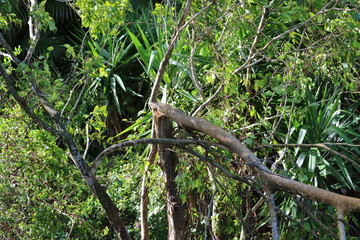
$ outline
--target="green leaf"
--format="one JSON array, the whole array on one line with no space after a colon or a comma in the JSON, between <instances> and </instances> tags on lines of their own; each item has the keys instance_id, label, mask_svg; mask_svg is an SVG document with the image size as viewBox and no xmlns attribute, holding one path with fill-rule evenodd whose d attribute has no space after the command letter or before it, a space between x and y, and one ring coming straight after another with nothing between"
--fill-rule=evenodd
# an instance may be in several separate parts
<instances>
[{"instance_id":1,"label":"green leaf","mask_svg":"<svg viewBox=\"0 0 360 240\"><path fill-rule=\"evenodd\" d=\"M198 99L197 99L188 92L183 89L180 89L179 92L184 96L190 100L194 103L198 103L199 102Z\"/></svg>"},{"instance_id":2,"label":"green leaf","mask_svg":"<svg viewBox=\"0 0 360 240\"><path fill-rule=\"evenodd\" d=\"M311 224L309 222L305 222L304 225L304 230L309 232L311 229Z\"/></svg>"},{"instance_id":3,"label":"green leaf","mask_svg":"<svg viewBox=\"0 0 360 240\"><path fill-rule=\"evenodd\" d=\"M298 158L296 162L296 164L300 167L303 165L304 161L308 155L308 153L304 152L302 152Z\"/></svg>"},{"instance_id":4,"label":"green leaf","mask_svg":"<svg viewBox=\"0 0 360 240\"><path fill-rule=\"evenodd\" d=\"M309 154L308 170L311 172L314 172L315 170L316 162L318 153L318 149L316 148L311 148Z\"/></svg>"},{"instance_id":5,"label":"green leaf","mask_svg":"<svg viewBox=\"0 0 360 240\"><path fill-rule=\"evenodd\" d=\"M121 109L119 101L117 94L115 79L114 77L110 79L110 87L112 91L113 95L114 103L115 101L115 106L119 114L121 114Z\"/></svg>"},{"instance_id":6,"label":"green leaf","mask_svg":"<svg viewBox=\"0 0 360 240\"><path fill-rule=\"evenodd\" d=\"M355 187L350 175L344 163L344 159L340 158L339 156L335 156L335 161L337 164L344 177L344 178L347 182L349 186L351 186L352 189L355 189Z\"/></svg>"},{"instance_id":7,"label":"green leaf","mask_svg":"<svg viewBox=\"0 0 360 240\"><path fill-rule=\"evenodd\" d=\"M117 82L120 86L126 93L127 89L124 84L120 76L116 74L113 75Z\"/></svg>"}]
</instances>

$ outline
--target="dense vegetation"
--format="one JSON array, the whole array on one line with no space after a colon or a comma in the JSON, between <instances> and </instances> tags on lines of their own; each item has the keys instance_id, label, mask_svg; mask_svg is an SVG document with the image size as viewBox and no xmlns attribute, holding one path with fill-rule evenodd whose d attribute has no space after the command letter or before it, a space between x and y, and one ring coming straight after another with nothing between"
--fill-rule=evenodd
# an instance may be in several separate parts
<instances>
[{"instance_id":1,"label":"dense vegetation","mask_svg":"<svg viewBox=\"0 0 360 240\"><path fill-rule=\"evenodd\" d=\"M303 183L360 200L360 10L358 0L320 1L301 0L295 1L173 0L149 2L145 0L78 1L25 1L12 0L0 2L0 73L0 239L131 239L168 239L168 228L181 228L183 239L270 239L277 230L281 239L344 239L344 229L347 239L360 239L360 210L341 215L341 209L304 196L274 188L260 177L255 166L219 144L207 146L214 139L204 133L170 122L172 139L195 139L197 144L171 148L177 159L172 182L177 192L168 191L169 183L162 155L151 158L155 145L135 144L109 154L100 162L97 157L106 148L132 140L154 137L152 120L164 119L149 108L149 101L159 101L181 109L189 115L208 120L237 138L261 160L272 172ZM168 224L169 194L180 198L184 225L175 227ZM141 217L146 198L148 202L148 217ZM121 215L112 219L106 205ZM126 229L130 236L119 235ZM96 170L87 172L89 166ZM163 60L170 56L168 63Z\"/></svg>"}]
</instances>

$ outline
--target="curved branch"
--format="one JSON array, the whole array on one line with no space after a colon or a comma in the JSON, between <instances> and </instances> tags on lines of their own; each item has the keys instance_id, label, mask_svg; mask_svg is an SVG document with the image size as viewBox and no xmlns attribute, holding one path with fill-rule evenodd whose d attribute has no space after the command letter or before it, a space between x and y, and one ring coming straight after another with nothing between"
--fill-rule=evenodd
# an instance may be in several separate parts
<instances>
[{"instance_id":1,"label":"curved branch","mask_svg":"<svg viewBox=\"0 0 360 240\"><path fill-rule=\"evenodd\" d=\"M150 102L149 104L153 111L158 111L162 113L179 124L180 126L189 128L206 133L216 139L222 144L229 148L231 152L238 154L244 162L249 162L256 167L251 166L259 177L275 190L281 190L295 194L301 195L307 198L330 205L338 209L342 209L345 211L360 211L360 199L351 197L345 196L325 190L286 178L270 172L268 168L264 166L260 160L245 146L237 139L223 129L213 124L206 120L189 116L181 110L166 104Z\"/></svg>"},{"instance_id":2,"label":"curved branch","mask_svg":"<svg viewBox=\"0 0 360 240\"><path fill-rule=\"evenodd\" d=\"M124 142L119 143L111 146L102 151L96 158L93 163L89 171L90 175L90 176L94 176L95 172L102 160L103 159L108 155L115 152L116 151L126 147L135 146L141 144L168 144L179 145L196 144L199 142L198 141L190 139L176 139L156 138L149 138L145 139L142 139L132 140Z\"/></svg>"}]
</instances>

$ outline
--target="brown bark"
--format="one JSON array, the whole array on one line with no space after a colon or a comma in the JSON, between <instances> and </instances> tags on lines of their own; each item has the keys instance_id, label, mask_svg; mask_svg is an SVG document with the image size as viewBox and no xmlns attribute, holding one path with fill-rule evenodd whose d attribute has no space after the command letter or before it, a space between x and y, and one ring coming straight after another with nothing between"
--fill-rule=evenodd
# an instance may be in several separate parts
<instances>
[{"instance_id":1,"label":"brown bark","mask_svg":"<svg viewBox=\"0 0 360 240\"><path fill-rule=\"evenodd\" d=\"M160 158L159 164L162 170L164 175L166 195L167 216L168 226L168 239L173 240L180 240L184 239L187 223L186 208L186 204L182 204L181 199L178 193L177 189L177 185L175 181L177 174L176 168L179 162L178 158L176 154L171 148L171 144L158 144L158 151ZM156 137L161 138L173 138L173 131L170 119L164 116L159 115L155 114L155 121Z\"/></svg>"},{"instance_id":2,"label":"brown bark","mask_svg":"<svg viewBox=\"0 0 360 240\"><path fill-rule=\"evenodd\" d=\"M346 196L338 194L286 178L273 173L266 167L261 162L256 156L237 139L228 133L223 129L213 124L206 120L189 116L181 110L166 104L160 103L155 103L151 102L150 106L154 111L158 111L158 114L163 114L178 123L180 126L194 129L205 133L211 136L217 140L231 151L239 155L243 161L249 163L259 177L275 190L283 190L290 193L301 195L307 198L330 205L339 210L340 209L344 211L360 211L360 199Z\"/></svg>"},{"instance_id":3,"label":"brown bark","mask_svg":"<svg viewBox=\"0 0 360 240\"><path fill-rule=\"evenodd\" d=\"M114 229L116 232L118 239L126 240L130 240L131 238L119 213L119 210L116 205L111 199L109 195L106 193L106 189L98 182L93 178L89 177L84 177L88 186L89 186L92 191L96 196L100 202L106 213L107 218L111 225Z\"/></svg>"}]
</instances>

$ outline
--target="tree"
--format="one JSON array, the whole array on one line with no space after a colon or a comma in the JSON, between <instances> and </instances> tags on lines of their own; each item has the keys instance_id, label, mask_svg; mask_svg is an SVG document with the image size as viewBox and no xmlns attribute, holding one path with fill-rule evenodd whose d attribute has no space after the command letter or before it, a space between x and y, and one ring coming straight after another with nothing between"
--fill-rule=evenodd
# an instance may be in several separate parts
<instances>
[{"instance_id":1,"label":"tree","mask_svg":"<svg viewBox=\"0 0 360 240\"><path fill-rule=\"evenodd\" d=\"M291 2L261 1L256 3L221 0L208 2L184 0L182 9L172 1L147 8L133 8L133 13L125 13L130 7L127 1L78 1L73 6L90 32L79 31L74 42L65 43L68 67L60 69L51 63L52 46L34 56L41 34L55 29L56 24L45 9L45 2L30 1L28 23L30 44L26 49L12 45L0 34L2 60L0 68L4 100L12 106L14 99L35 125L34 129L47 131L48 144L58 155L65 154L55 143L66 149L76 168L105 211L107 218L119 239L129 239L140 233L124 221L130 210L115 203L126 195L115 190L122 187L125 178L113 174L129 166L138 184L143 174L141 197L141 239L147 239L161 233L151 230L156 227L147 221L155 201L148 197L157 192L149 187L160 170L154 163L158 152L158 164L164 176L164 196L156 195L154 200L166 202L168 239L201 238L227 239L238 235L242 239L266 238L271 234L273 239L288 238L304 235L315 238L333 238L337 235L328 227L337 222L339 238L345 239L345 233L352 237L358 236L359 223L354 212L360 210L359 189L359 103L355 100L358 89L358 41L359 14L355 2L322 1L315 3L304 1ZM3 29L18 20L9 7L2 9ZM145 151L129 148L120 156L114 155L115 151L140 144L157 144ZM51 203L44 201L52 209L73 220L72 215ZM153 113L138 115L147 100ZM1 221L7 235L13 237L9 221ZM3 107L2 116L16 116L10 107ZM128 163L122 161L128 156L141 160ZM153 121L151 129L152 138L140 139L149 134L151 117ZM163 101L178 108L158 102L159 93ZM144 84L151 86L151 93L143 89ZM110 123L118 130L106 131ZM125 117L135 122L115 121ZM139 173L135 172L135 164L144 170ZM77 233L72 226L68 238ZM101 149L91 152L91 146L97 146ZM144 17L137 20L130 20L140 14ZM158 221L164 223L160 215L155 215ZM132 190L141 191L135 183ZM136 102L141 103L134 107L128 104ZM185 115L178 107L190 113ZM178 123L175 131L172 121ZM9 130L10 135L20 136ZM157 190L163 187L151 185ZM65 157L60 157L65 165Z\"/></svg>"}]
</instances>

